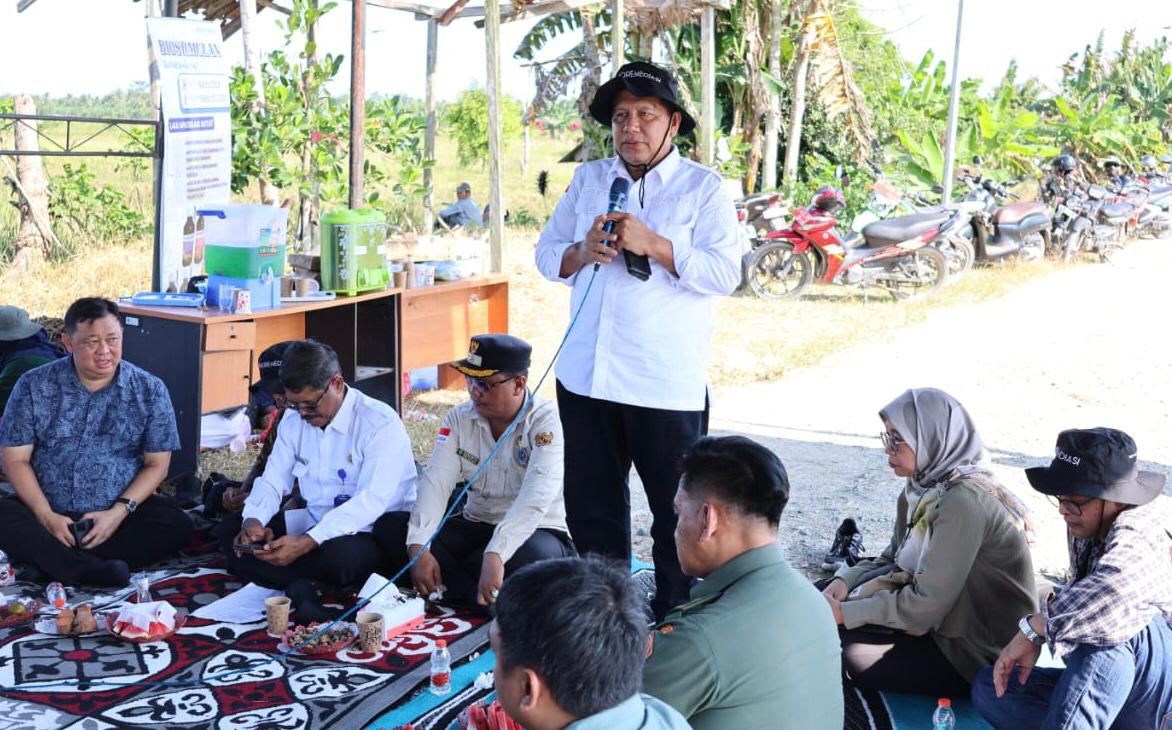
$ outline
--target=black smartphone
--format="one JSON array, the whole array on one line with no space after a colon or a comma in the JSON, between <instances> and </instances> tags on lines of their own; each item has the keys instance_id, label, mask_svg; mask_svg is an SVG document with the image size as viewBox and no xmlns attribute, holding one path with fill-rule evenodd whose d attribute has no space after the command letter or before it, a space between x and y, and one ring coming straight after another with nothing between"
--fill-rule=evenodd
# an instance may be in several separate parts
<instances>
[{"instance_id":1,"label":"black smartphone","mask_svg":"<svg viewBox=\"0 0 1172 730\"><path fill-rule=\"evenodd\" d=\"M266 549L266 545L262 543L260 544L248 544L238 543L233 545L233 550L240 552L252 552L263 551Z\"/></svg>"},{"instance_id":2,"label":"black smartphone","mask_svg":"<svg viewBox=\"0 0 1172 730\"><path fill-rule=\"evenodd\" d=\"M75 540L75 544L80 547L83 539L93 527L93 520L88 518L70 523L69 529Z\"/></svg>"}]
</instances>

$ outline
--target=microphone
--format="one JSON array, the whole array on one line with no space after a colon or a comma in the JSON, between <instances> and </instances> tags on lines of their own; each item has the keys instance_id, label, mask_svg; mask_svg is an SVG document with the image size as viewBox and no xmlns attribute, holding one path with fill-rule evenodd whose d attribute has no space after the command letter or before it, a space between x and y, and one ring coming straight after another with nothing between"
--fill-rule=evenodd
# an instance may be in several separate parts
<instances>
[{"instance_id":1,"label":"microphone","mask_svg":"<svg viewBox=\"0 0 1172 730\"><path fill-rule=\"evenodd\" d=\"M616 177L611 186L609 194L607 213L617 212L621 212L625 210L630 185L629 181L621 177ZM603 231L608 234L612 234L615 223L612 219L603 224ZM599 262L594 263L594 271L598 271L600 266ZM612 242L607 242L607 245L613 247Z\"/></svg>"}]
</instances>

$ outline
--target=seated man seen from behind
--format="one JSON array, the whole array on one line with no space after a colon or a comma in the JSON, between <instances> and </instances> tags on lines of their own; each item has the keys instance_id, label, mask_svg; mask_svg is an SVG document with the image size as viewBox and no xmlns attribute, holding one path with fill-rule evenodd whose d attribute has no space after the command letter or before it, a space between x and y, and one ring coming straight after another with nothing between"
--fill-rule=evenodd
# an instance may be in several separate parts
<instances>
[{"instance_id":1,"label":"seated man seen from behind","mask_svg":"<svg viewBox=\"0 0 1172 730\"><path fill-rule=\"evenodd\" d=\"M283 388L279 375L285 351L292 341L283 341L267 348L258 356L257 367L260 377L250 389L250 397L254 403L267 405L266 423L261 433L260 453L242 482L237 482L216 474L204 497L204 517L214 517L222 514L241 511L255 481L263 472L276 441L281 416L287 411Z\"/></svg>"},{"instance_id":2,"label":"seated man seen from behind","mask_svg":"<svg viewBox=\"0 0 1172 730\"><path fill-rule=\"evenodd\" d=\"M1165 499L1158 499L1166 479L1163 475L1137 469L1137 447L1131 436L1112 428L1064 431L1058 435L1056 455L1049 466L1026 469L1030 486L1054 500L1067 526L1071 581L1043 602L1041 612L1021 617L1019 631L1005 647L993 667L983 670L974 682L971 699L982 716L998 730L1014 728L1162 729L1172 727L1172 521ZM1066 664L1064 669L1034 667L1044 643Z\"/></svg>"},{"instance_id":3,"label":"seated man seen from behind","mask_svg":"<svg viewBox=\"0 0 1172 730\"><path fill-rule=\"evenodd\" d=\"M516 571L502 587L496 606L496 618L490 629L490 642L496 657L493 677L498 699L509 716L528 730L684 730L690 726L676 710L656 699L640 693L641 668L647 647L647 631L642 602L625 567L590 555L587 559L565 558L538 562Z\"/></svg>"},{"instance_id":4,"label":"seated man seen from behind","mask_svg":"<svg viewBox=\"0 0 1172 730\"><path fill-rule=\"evenodd\" d=\"M685 574L703 579L692 588L690 601L670 611L654 633L652 651L644 668L644 690L680 711L695 730L779 730L842 730L844 718L839 639L832 614L815 588L787 563L777 542L780 518L790 492L785 468L773 452L742 436L700 438L683 456L682 473L674 504L678 519L675 535L678 557Z\"/></svg>"},{"instance_id":5,"label":"seated man seen from behind","mask_svg":"<svg viewBox=\"0 0 1172 730\"><path fill-rule=\"evenodd\" d=\"M466 482L487 458L528 399L527 378L532 346L520 339L503 333L473 336L467 358L451 365L466 376L470 400L449 410L440 429L432 455L420 483L414 511L386 514L375 526L374 534L396 568L422 551L411 571L411 580L424 597L442 588L448 602L464 605L492 604L506 576L531 561L576 555L566 527L562 488L563 466L563 437L556 408L552 402L536 396L513 433L470 487L462 514L451 517L429 549L423 546L439 524L457 487Z\"/></svg>"},{"instance_id":6,"label":"seated man seen from behind","mask_svg":"<svg viewBox=\"0 0 1172 730\"><path fill-rule=\"evenodd\" d=\"M0 432L4 469L17 495L0 501L0 546L14 561L34 565L51 580L100 586L126 586L130 572L177 553L192 535L192 522L172 500L155 493L167 474L171 453L180 445L169 392L159 379L122 359L123 325L117 304L98 297L76 300L65 313L62 341L70 355L28 371L18 380L6 408Z\"/></svg>"},{"instance_id":7,"label":"seated man seen from behind","mask_svg":"<svg viewBox=\"0 0 1172 730\"><path fill-rule=\"evenodd\" d=\"M285 389L286 407L292 411L282 418L275 444L261 476L256 479L241 514L224 518L239 525L238 534L228 527L222 531L230 571L265 587L282 588L291 599L299 621L325 620L334 616L320 604L320 588L354 586L382 568L383 558L370 532L373 522L386 511L410 508L415 499L415 467L406 430L393 408L345 384L334 349L317 341L295 341L286 348L279 376ZM297 482L307 510L279 510ZM292 529L294 519L306 530Z\"/></svg>"}]
</instances>

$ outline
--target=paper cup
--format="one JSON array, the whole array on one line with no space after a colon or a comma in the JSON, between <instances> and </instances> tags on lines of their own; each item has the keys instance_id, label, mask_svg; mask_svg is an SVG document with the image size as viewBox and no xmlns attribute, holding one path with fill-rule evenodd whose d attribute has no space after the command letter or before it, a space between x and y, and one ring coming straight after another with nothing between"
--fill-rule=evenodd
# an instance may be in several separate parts
<instances>
[{"instance_id":1,"label":"paper cup","mask_svg":"<svg viewBox=\"0 0 1172 730\"><path fill-rule=\"evenodd\" d=\"M274 596L265 600L267 632L271 637L283 637L288 629L291 606L291 598L284 596Z\"/></svg>"},{"instance_id":2,"label":"paper cup","mask_svg":"<svg viewBox=\"0 0 1172 730\"><path fill-rule=\"evenodd\" d=\"M385 632L383 616L379 613L373 612L362 612L357 615L357 625L359 630L358 643L362 653L375 653L381 650Z\"/></svg>"},{"instance_id":3,"label":"paper cup","mask_svg":"<svg viewBox=\"0 0 1172 730\"><path fill-rule=\"evenodd\" d=\"M393 286L397 289L404 289L407 285L407 275L405 271L397 271L393 273Z\"/></svg>"}]
</instances>

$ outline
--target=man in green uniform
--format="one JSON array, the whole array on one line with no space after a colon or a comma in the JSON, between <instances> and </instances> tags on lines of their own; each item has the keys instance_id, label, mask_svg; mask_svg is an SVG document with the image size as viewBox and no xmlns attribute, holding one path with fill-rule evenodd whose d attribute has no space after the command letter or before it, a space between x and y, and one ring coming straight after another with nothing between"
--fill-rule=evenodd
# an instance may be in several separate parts
<instances>
[{"instance_id":1,"label":"man in green uniform","mask_svg":"<svg viewBox=\"0 0 1172 730\"><path fill-rule=\"evenodd\" d=\"M771 451L744 437L701 438L683 455L681 480L673 503L678 517L675 538L678 557L685 574L704 579L693 587L689 602L672 610L653 635L652 652L645 665L643 691L678 709L696 730L785 730L841 730L844 712L839 638L833 618L817 590L786 562L777 543L780 517L789 496L789 483L783 464Z\"/></svg>"}]
</instances>

